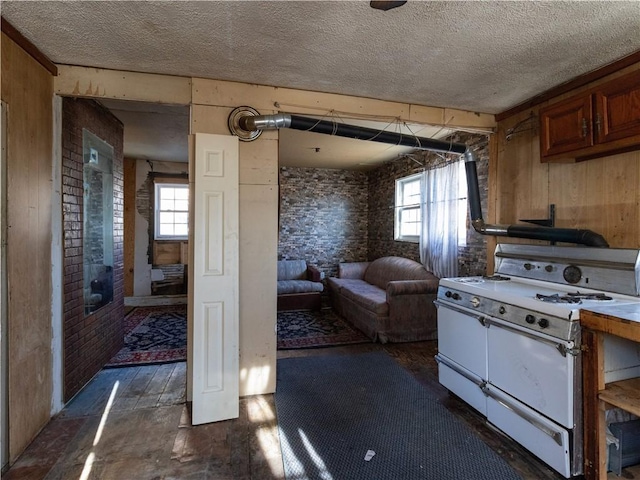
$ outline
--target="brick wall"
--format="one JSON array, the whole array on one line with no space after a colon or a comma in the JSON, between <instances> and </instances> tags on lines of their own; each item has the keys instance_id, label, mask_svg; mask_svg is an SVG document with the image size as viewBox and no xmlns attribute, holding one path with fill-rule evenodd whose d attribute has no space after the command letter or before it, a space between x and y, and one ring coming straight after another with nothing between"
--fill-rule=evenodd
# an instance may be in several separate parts
<instances>
[{"instance_id":1,"label":"brick wall","mask_svg":"<svg viewBox=\"0 0 640 480\"><path fill-rule=\"evenodd\" d=\"M309 263L319 267L328 277L337 275L338 262L351 261L363 261L367 259L367 227L368 220L367 177L365 173L333 169L318 169L282 167L280 171L280 215L278 259L304 259Z\"/></svg>"},{"instance_id":2,"label":"brick wall","mask_svg":"<svg viewBox=\"0 0 640 480\"><path fill-rule=\"evenodd\" d=\"M123 185L123 126L110 112L91 100L63 98L62 142L63 170L64 273L64 397L66 402L83 387L121 347L123 343ZM114 148L113 166L114 236L113 301L95 312L85 316L83 290L83 164L82 131L84 127Z\"/></svg>"},{"instance_id":3,"label":"brick wall","mask_svg":"<svg viewBox=\"0 0 640 480\"><path fill-rule=\"evenodd\" d=\"M419 248L418 243L394 241L394 232L395 180L421 171L418 164L409 158L402 158L390 162L368 173L369 185L368 193L369 211L369 218L368 255L370 261L385 256L398 256L420 261Z\"/></svg>"}]
</instances>

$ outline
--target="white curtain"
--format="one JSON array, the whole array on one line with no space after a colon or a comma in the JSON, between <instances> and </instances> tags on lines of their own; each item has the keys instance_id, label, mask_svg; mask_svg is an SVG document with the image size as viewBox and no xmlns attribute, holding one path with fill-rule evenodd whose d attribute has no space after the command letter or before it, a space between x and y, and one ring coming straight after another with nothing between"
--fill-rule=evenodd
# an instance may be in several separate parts
<instances>
[{"instance_id":1,"label":"white curtain","mask_svg":"<svg viewBox=\"0 0 640 480\"><path fill-rule=\"evenodd\" d=\"M441 278L454 277L458 276L458 224L460 199L459 188L460 162L454 161L433 169L427 170L423 173L422 186L420 252L421 261L429 271Z\"/></svg>"}]
</instances>

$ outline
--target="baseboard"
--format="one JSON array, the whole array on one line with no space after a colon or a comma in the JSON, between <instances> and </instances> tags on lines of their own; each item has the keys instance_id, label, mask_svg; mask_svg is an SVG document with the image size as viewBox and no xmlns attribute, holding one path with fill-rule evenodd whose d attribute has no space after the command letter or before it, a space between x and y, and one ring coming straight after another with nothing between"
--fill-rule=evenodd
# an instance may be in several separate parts
<instances>
[{"instance_id":1,"label":"baseboard","mask_svg":"<svg viewBox=\"0 0 640 480\"><path fill-rule=\"evenodd\" d=\"M187 304L187 295L155 295L151 296L124 297L124 305L127 306L137 307L142 306L150 306L173 305Z\"/></svg>"}]
</instances>

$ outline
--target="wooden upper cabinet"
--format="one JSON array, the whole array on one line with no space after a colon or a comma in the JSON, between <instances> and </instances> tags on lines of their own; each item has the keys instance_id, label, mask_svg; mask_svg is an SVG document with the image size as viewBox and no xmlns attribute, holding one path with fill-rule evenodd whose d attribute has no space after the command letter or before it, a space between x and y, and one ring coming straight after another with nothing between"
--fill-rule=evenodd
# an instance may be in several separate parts
<instances>
[{"instance_id":1,"label":"wooden upper cabinet","mask_svg":"<svg viewBox=\"0 0 640 480\"><path fill-rule=\"evenodd\" d=\"M624 77L617 81L602 86L595 91L595 108L596 112L595 127L596 138L598 142L609 142L619 140L627 137L640 135L640 71L632 75Z\"/></svg>"},{"instance_id":2,"label":"wooden upper cabinet","mask_svg":"<svg viewBox=\"0 0 640 480\"><path fill-rule=\"evenodd\" d=\"M592 112L592 104L591 95L571 99L540 110L541 128L541 150L543 157L573 151L593 145Z\"/></svg>"},{"instance_id":3,"label":"wooden upper cabinet","mask_svg":"<svg viewBox=\"0 0 640 480\"><path fill-rule=\"evenodd\" d=\"M555 104L542 108L539 113L540 121L541 162L571 159L582 160L610 155L621 152L640 149L640 70L602 84L597 87Z\"/></svg>"}]
</instances>

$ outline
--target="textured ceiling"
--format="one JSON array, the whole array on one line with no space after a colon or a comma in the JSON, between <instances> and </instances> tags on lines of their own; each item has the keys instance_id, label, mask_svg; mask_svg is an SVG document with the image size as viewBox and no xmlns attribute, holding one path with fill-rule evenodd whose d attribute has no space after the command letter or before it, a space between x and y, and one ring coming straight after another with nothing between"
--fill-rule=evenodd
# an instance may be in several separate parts
<instances>
[{"instance_id":1,"label":"textured ceiling","mask_svg":"<svg viewBox=\"0 0 640 480\"><path fill-rule=\"evenodd\" d=\"M56 63L219 79L336 93L498 114L550 88L640 49L640 2L596 1L547 2L519 1L426 2L413 0L399 8L385 12L369 8L369 1L275 1L55 2L2 1L2 15Z\"/></svg>"}]
</instances>

